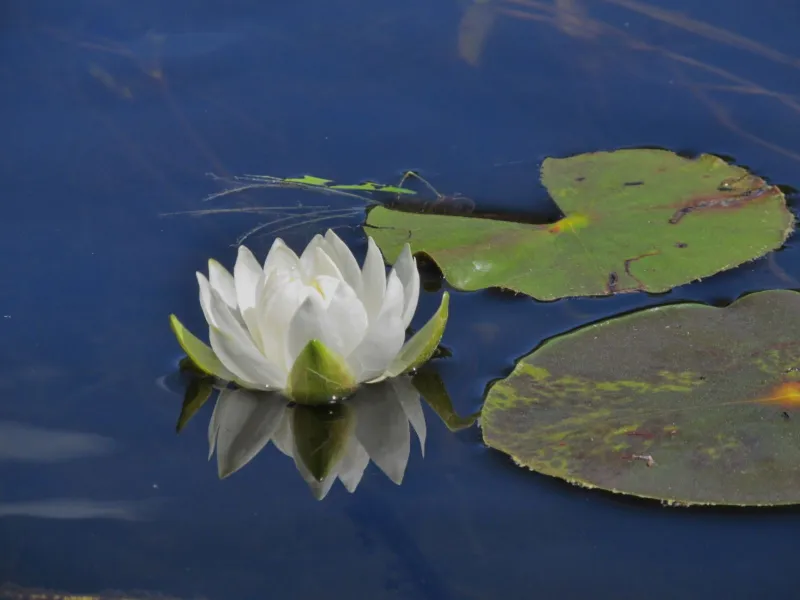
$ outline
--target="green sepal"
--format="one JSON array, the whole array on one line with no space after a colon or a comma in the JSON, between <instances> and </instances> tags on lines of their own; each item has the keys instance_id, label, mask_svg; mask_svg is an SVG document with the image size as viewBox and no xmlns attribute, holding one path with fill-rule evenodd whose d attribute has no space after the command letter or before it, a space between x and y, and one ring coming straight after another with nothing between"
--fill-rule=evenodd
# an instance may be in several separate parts
<instances>
[{"instance_id":1,"label":"green sepal","mask_svg":"<svg viewBox=\"0 0 800 600\"><path fill-rule=\"evenodd\" d=\"M429 360L436 350L443 335L449 314L449 292L444 292L440 306L437 311L431 318L403 347L388 370L387 377L393 377L414 370Z\"/></svg>"},{"instance_id":2,"label":"green sepal","mask_svg":"<svg viewBox=\"0 0 800 600\"><path fill-rule=\"evenodd\" d=\"M171 327L180 345L198 369L205 373L226 381L236 381L235 377L222 363L217 357L211 348L195 336L187 329L183 325L175 315L171 313L170 318Z\"/></svg>"},{"instance_id":3,"label":"green sepal","mask_svg":"<svg viewBox=\"0 0 800 600\"><path fill-rule=\"evenodd\" d=\"M349 367L340 355L330 350L320 340L311 340L300 353L295 361L288 378L288 384L287 395L297 403L311 405L328 403L345 397L354 391L357 386L357 382Z\"/></svg>"}]
</instances>

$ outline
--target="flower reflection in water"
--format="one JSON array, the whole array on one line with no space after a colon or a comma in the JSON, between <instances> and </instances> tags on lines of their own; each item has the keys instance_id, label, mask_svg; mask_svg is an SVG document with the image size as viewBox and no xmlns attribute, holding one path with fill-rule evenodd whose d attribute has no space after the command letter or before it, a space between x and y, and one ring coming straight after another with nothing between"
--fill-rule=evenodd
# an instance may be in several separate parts
<instances>
[{"instance_id":1,"label":"flower reflection in water","mask_svg":"<svg viewBox=\"0 0 800 600\"><path fill-rule=\"evenodd\" d=\"M415 431L424 455L426 425L419 394L409 377L400 377L369 386L365 386L345 402L319 406L306 406L290 403L277 393L224 389L219 394L209 426L209 459L216 452L219 477L225 478L248 464L270 441L284 454L294 459L295 465L317 499L325 498L337 477L349 492L355 492L370 459L396 484L402 483L411 448L411 428Z\"/></svg>"}]
</instances>

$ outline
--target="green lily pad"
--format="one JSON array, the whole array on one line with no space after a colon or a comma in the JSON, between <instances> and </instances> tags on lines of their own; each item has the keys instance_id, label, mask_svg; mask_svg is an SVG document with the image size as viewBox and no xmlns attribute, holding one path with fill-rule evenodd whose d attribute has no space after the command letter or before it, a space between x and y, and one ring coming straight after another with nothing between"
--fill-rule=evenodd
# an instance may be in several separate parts
<instances>
[{"instance_id":1,"label":"green lily pad","mask_svg":"<svg viewBox=\"0 0 800 600\"><path fill-rule=\"evenodd\" d=\"M566 216L554 224L528 224L486 218L405 212L380 206L370 210L365 227L391 263L408 241L413 251L428 254L440 267L446 279L455 287L467 291L499 286L545 300L574 296L600 296L639 291L658 293L745 263L781 246L793 228L794 221L781 191L760 178L709 154L691 160L663 150L636 149L584 154L562 159L547 158L541 167L542 182Z\"/></svg>"},{"instance_id":2,"label":"green lily pad","mask_svg":"<svg viewBox=\"0 0 800 600\"><path fill-rule=\"evenodd\" d=\"M604 321L552 339L521 360L509 377L491 386L482 413L483 438L488 445L512 456L516 463L575 484L681 504L775 505L800 504L800 293L783 290L751 294L722 309L692 303L663 306Z\"/></svg>"}]
</instances>

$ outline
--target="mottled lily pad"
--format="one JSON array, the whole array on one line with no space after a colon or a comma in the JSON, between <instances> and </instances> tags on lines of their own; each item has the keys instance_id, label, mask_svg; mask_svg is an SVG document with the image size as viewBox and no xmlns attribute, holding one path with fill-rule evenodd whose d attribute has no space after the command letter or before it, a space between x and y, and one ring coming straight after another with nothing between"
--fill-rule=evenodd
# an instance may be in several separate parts
<instances>
[{"instance_id":1,"label":"mottled lily pad","mask_svg":"<svg viewBox=\"0 0 800 600\"><path fill-rule=\"evenodd\" d=\"M448 282L465 291L499 286L545 300L574 296L600 296L632 291L662 292L753 260L781 246L793 228L794 221L781 190L758 177L709 154L689 159L664 150L638 149L584 154L562 159L547 158L542 165L542 182L566 217L553 224L529 224L478 217L406 212L379 206L369 212L366 228L391 263L396 259L404 243L409 242L413 251L428 254L439 266Z\"/></svg>"},{"instance_id":2,"label":"mottled lily pad","mask_svg":"<svg viewBox=\"0 0 800 600\"><path fill-rule=\"evenodd\" d=\"M490 388L481 419L485 443L512 456L516 463L575 484L681 504L777 505L800 503L800 293L783 290L749 294L724 309L695 304L677 304L650 309L595 324L550 340L520 361L510 376Z\"/></svg>"}]
</instances>

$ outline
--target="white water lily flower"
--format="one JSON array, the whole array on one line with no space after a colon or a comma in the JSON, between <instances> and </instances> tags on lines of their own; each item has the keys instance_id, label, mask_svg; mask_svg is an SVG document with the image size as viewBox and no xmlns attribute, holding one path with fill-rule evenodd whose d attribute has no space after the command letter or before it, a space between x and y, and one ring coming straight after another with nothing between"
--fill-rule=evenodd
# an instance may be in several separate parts
<instances>
[{"instance_id":1,"label":"white water lily flower","mask_svg":"<svg viewBox=\"0 0 800 600\"><path fill-rule=\"evenodd\" d=\"M362 388L343 404L336 420L326 420L327 407L289 406L280 394L227 389L220 391L209 426L209 458L216 453L219 478L228 477L249 463L271 441L283 454L294 459L297 468L317 499L323 499L338 478L350 493L356 490L370 459L397 485L402 482L410 454L412 428L416 432L423 456L426 436L426 425L419 394L408 377L398 377L379 384ZM299 415L297 411L310 411Z\"/></svg>"},{"instance_id":2,"label":"white water lily flower","mask_svg":"<svg viewBox=\"0 0 800 600\"><path fill-rule=\"evenodd\" d=\"M404 344L406 330L416 310L420 288L419 274L408 244L404 246L388 276L380 250L370 236L364 266L360 269L351 251L331 229L324 235L315 236L299 258L281 239L276 239L262 267L248 249L240 245L233 275L215 261L209 260L209 277L197 272L201 306L209 327L210 348L197 339L172 315L172 327L181 345L197 366L206 372L253 390L276 390L301 403L319 403L351 393L360 383L372 383L413 370L431 357L441 339L447 319L448 296L445 291L439 309L429 322Z\"/></svg>"}]
</instances>

